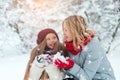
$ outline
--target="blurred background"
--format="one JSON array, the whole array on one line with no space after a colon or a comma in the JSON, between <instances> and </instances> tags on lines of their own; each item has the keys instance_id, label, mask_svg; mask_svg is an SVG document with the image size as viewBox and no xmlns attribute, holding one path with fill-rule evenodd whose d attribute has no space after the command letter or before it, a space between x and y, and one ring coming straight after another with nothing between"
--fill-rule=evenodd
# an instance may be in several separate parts
<instances>
[{"instance_id":1,"label":"blurred background","mask_svg":"<svg viewBox=\"0 0 120 80\"><path fill-rule=\"evenodd\" d=\"M9 54L26 54L35 44L36 46L36 38L37 34L42 28L46 27L50 27L55 29L58 33L62 42L62 34L61 30L62 22L65 18L71 15L80 15L84 17L85 18L89 28L95 29L97 33L99 41L100 41L105 50L108 54L112 51L117 49L120 48L120 36L119 38L120 32L120 4L119 0L0 0L0 56L5 56Z\"/></svg>"}]
</instances>

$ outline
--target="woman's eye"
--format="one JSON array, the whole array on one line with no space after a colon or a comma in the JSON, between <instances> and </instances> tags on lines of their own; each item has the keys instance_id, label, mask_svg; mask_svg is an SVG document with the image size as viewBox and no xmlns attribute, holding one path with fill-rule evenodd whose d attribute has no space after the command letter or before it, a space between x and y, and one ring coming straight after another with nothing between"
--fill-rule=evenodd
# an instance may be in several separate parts
<instances>
[{"instance_id":1,"label":"woman's eye","mask_svg":"<svg viewBox=\"0 0 120 80\"><path fill-rule=\"evenodd\" d=\"M67 31L67 29L64 30Z\"/></svg>"}]
</instances>

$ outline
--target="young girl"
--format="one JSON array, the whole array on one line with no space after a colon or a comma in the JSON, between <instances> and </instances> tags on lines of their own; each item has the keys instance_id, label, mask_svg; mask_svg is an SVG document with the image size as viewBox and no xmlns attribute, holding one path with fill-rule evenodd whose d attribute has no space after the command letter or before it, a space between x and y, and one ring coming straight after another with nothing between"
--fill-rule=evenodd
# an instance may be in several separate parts
<instances>
[{"instance_id":1,"label":"young girl","mask_svg":"<svg viewBox=\"0 0 120 80\"><path fill-rule=\"evenodd\" d=\"M59 52L64 55L65 56L67 56L63 54L65 52L65 48L64 47L59 41L58 35L57 34L53 29L47 28L45 29L40 31L37 38L37 46L32 50L29 62L28 63L26 71L24 78L24 80L62 80L65 76L62 70L58 69L53 63L52 65L53 60L52 62L54 55L58 52Z\"/></svg>"},{"instance_id":2,"label":"young girl","mask_svg":"<svg viewBox=\"0 0 120 80\"><path fill-rule=\"evenodd\" d=\"M65 72L69 75L71 75L73 76L75 80L115 80L115 76L114 75L113 70L108 60L104 51L101 47L100 44L97 39L95 35L95 31L94 30L90 30L86 28L86 24L84 18L80 16L75 15L71 16L70 16L64 20L62 25L64 36L64 43L69 55L74 62L73 66L70 67L72 68L66 69L67 64L62 61L59 59L58 58L55 62L56 66L60 68L64 68ZM62 65L64 66L61 66Z\"/></svg>"}]
</instances>

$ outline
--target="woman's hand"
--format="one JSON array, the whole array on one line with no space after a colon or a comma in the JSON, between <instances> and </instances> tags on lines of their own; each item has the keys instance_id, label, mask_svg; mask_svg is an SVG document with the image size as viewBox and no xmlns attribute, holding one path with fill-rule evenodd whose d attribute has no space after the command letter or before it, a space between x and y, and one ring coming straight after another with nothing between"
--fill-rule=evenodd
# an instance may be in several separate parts
<instances>
[{"instance_id":1,"label":"woman's hand","mask_svg":"<svg viewBox=\"0 0 120 80\"><path fill-rule=\"evenodd\" d=\"M68 58L67 57L65 62L61 61L63 60L58 59L57 58L54 62L54 64L59 68L69 69L73 67L74 63L74 61L72 59Z\"/></svg>"}]
</instances>

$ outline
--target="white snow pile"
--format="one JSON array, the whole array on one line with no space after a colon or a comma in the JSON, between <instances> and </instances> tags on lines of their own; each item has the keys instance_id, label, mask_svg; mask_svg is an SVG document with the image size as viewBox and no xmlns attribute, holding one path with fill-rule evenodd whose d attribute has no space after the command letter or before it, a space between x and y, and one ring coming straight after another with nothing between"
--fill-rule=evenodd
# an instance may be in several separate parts
<instances>
[{"instance_id":1,"label":"white snow pile","mask_svg":"<svg viewBox=\"0 0 120 80\"><path fill-rule=\"evenodd\" d=\"M64 56L60 54L62 53L58 52L54 55L53 59L53 63L56 59L59 59L63 62L67 61L66 60Z\"/></svg>"}]
</instances>

